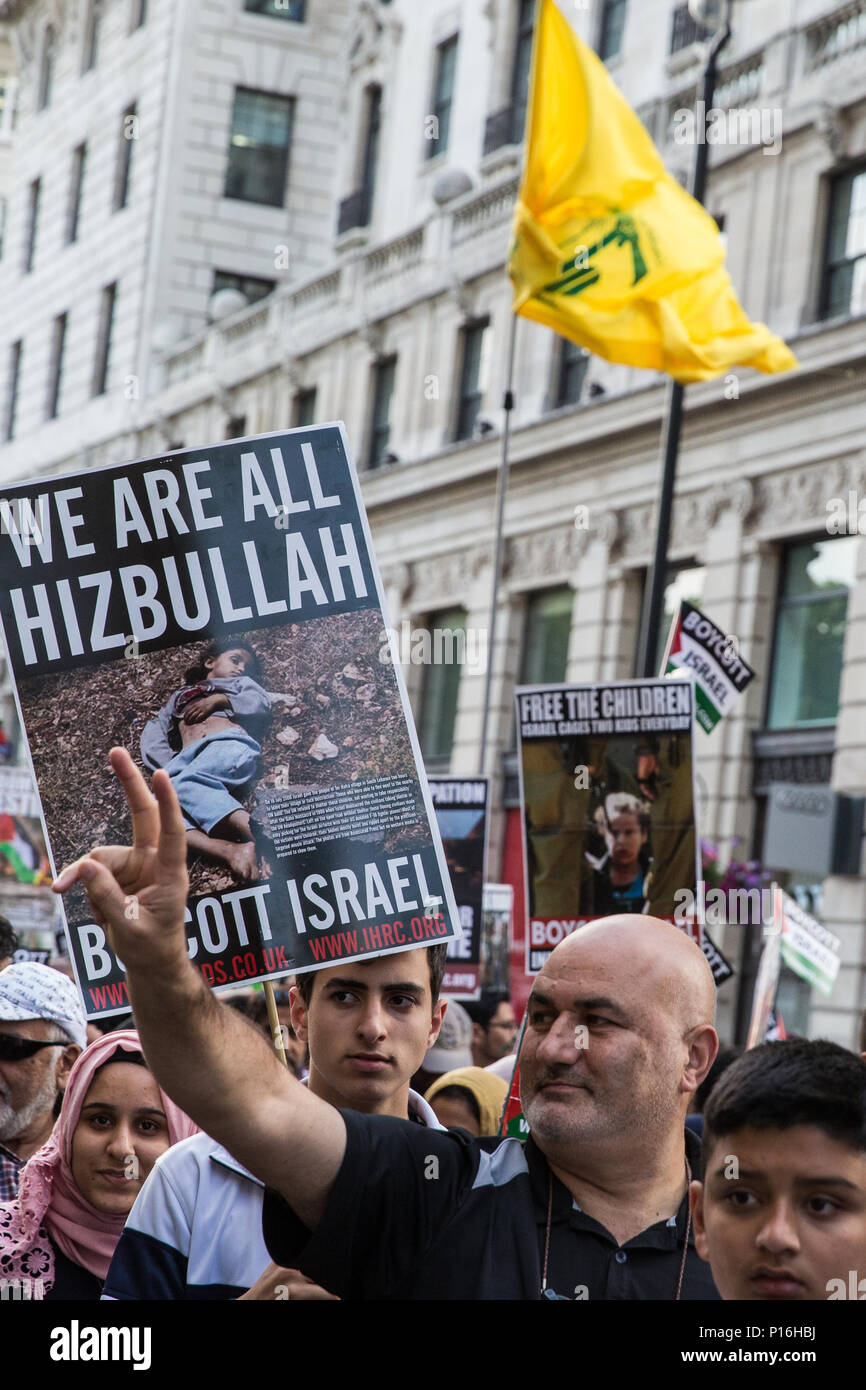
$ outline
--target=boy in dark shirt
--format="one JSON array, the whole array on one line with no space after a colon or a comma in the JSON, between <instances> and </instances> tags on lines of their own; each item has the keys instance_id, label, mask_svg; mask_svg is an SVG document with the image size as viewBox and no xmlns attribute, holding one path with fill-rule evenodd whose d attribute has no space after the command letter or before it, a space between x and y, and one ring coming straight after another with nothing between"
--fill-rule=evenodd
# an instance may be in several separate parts
<instances>
[{"instance_id":1,"label":"boy in dark shirt","mask_svg":"<svg viewBox=\"0 0 866 1390\"><path fill-rule=\"evenodd\" d=\"M713 1090L705 1112L703 1130L704 1180L692 1182L691 1200L698 1252L710 1263L717 1286L725 1300L817 1300L866 1297L866 1062L834 1043L799 1039L764 1044L749 1051L729 1068Z\"/></svg>"}]
</instances>

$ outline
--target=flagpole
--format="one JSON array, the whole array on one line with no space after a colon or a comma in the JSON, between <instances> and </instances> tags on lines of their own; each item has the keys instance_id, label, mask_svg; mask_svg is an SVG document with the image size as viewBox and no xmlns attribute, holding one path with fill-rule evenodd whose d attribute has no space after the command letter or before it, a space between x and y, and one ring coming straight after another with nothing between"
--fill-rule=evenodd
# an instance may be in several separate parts
<instances>
[{"instance_id":1,"label":"flagpole","mask_svg":"<svg viewBox=\"0 0 866 1390\"><path fill-rule=\"evenodd\" d=\"M684 385L671 379L667 389L663 430L663 472L659 502L654 555L644 595L639 650L638 669L645 678L656 674L659 629L663 615L668 553L683 412ZM710 41L703 73L702 96L698 108L700 119L696 122L697 146L690 191L696 201L703 204L707 170L706 113L711 108L717 73L719 51L727 41L731 32L729 2L724 23Z\"/></svg>"},{"instance_id":2,"label":"flagpole","mask_svg":"<svg viewBox=\"0 0 866 1390\"><path fill-rule=\"evenodd\" d=\"M508 480L511 413L514 406L513 386L515 358L517 315L511 312L505 393L503 398L504 420L500 464L497 482L495 535L492 588L486 650L486 662L482 725L478 769L478 775L483 776L486 770L488 738L499 590L504 540L504 511Z\"/></svg>"}]
</instances>

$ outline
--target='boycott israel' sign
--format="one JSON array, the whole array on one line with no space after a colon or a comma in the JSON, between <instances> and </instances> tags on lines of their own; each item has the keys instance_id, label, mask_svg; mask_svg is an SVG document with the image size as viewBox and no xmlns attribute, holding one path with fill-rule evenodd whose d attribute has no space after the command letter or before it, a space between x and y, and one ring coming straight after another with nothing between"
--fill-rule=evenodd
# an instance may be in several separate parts
<instances>
[{"instance_id":1,"label":"'boycott israel' sign","mask_svg":"<svg viewBox=\"0 0 866 1390\"><path fill-rule=\"evenodd\" d=\"M722 717L729 712L756 673L740 657L734 640L718 628L697 608L683 599L673 624L662 668L663 673L672 674L687 670L694 673L696 690L695 720L710 733Z\"/></svg>"},{"instance_id":2,"label":"'boycott israel' sign","mask_svg":"<svg viewBox=\"0 0 866 1390\"><path fill-rule=\"evenodd\" d=\"M839 971L841 946L839 939L809 914L789 894L781 893L782 911L781 950L783 960L789 967L809 983L816 986L826 995L830 994Z\"/></svg>"}]
</instances>

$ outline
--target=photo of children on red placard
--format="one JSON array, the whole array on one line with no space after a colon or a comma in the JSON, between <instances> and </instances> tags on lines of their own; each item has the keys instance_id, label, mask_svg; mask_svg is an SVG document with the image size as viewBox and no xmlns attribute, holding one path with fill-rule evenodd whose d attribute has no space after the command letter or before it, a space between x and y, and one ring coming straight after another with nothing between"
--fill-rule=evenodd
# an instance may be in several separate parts
<instances>
[{"instance_id":1,"label":"photo of children on red placard","mask_svg":"<svg viewBox=\"0 0 866 1390\"><path fill-rule=\"evenodd\" d=\"M587 719L523 720L521 732L521 761L529 922L528 956L534 971L562 937L589 919L620 913L644 913L673 919L678 889L696 890L696 866L690 682L680 683L688 713L663 716L631 714L605 719L597 712ZM605 695L635 687L631 682L597 688ZM571 697L592 696L592 686L568 691ZM640 686L652 697L653 688L665 683L655 682ZM637 692L628 698L636 710Z\"/></svg>"}]
</instances>

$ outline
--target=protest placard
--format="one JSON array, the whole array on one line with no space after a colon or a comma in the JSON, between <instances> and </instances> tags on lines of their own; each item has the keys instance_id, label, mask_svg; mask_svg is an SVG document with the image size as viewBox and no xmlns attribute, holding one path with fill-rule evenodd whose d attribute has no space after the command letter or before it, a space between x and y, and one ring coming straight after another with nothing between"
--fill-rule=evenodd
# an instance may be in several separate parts
<instances>
[{"instance_id":1,"label":"protest placard","mask_svg":"<svg viewBox=\"0 0 866 1390\"><path fill-rule=\"evenodd\" d=\"M484 884L482 910L481 966L480 979L481 990L508 990L510 986L510 952L513 933L514 890L511 884Z\"/></svg>"},{"instance_id":2,"label":"protest placard","mask_svg":"<svg viewBox=\"0 0 866 1390\"><path fill-rule=\"evenodd\" d=\"M661 669L663 673L692 672L695 680L696 720L706 732L711 732L722 717L728 713L756 674L740 656L736 640L722 631L694 605L683 599L671 627Z\"/></svg>"},{"instance_id":3,"label":"protest placard","mask_svg":"<svg viewBox=\"0 0 866 1390\"><path fill-rule=\"evenodd\" d=\"M841 941L804 910L796 900L782 891L781 896L782 909L781 952L783 962L802 978L819 989L826 995L831 994L840 966Z\"/></svg>"},{"instance_id":4,"label":"protest placard","mask_svg":"<svg viewBox=\"0 0 866 1390\"><path fill-rule=\"evenodd\" d=\"M715 984L717 988L735 975L735 969L728 961L704 927L702 934L701 945L705 956L710 966Z\"/></svg>"},{"instance_id":5,"label":"protest placard","mask_svg":"<svg viewBox=\"0 0 866 1390\"><path fill-rule=\"evenodd\" d=\"M752 1007L746 1045L747 1050L765 1041L777 991L782 961L781 949L783 908L781 890L773 883L772 888L772 912L770 921L764 923L764 942L753 990Z\"/></svg>"},{"instance_id":6,"label":"protest placard","mask_svg":"<svg viewBox=\"0 0 866 1390\"><path fill-rule=\"evenodd\" d=\"M124 745L147 771L165 766L178 794L188 829L190 892L186 916L190 956L212 986L231 985L449 940L461 933L400 669L388 656L387 617L363 502L342 425L328 425L226 443L7 488L0 493L0 615L56 871L97 843L127 842L129 830L125 800L106 767L109 748ZM78 885L65 899L69 947L89 1017L127 1010L124 974Z\"/></svg>"},{"instance_id":7,"label":"protest placard","mask_svg":"<svg viewBox=\"0 0 866 1390\"><path fill-rule=\"evenodd\" d=\"M564 686L520 687L516 692L528 921L526 970L536 974L556 945L573 930L593 919L615 913L646 913L675 921L676 894L688 889L694 901L698 872L692 744L694 689L691 679L659 679ZM688 928L699 941L700 924L694 923Z\"/></svg>"},{"instance_id":8,"label":"protest placard","mask_svg":"<svg viewBox=\"0 0 866 1390\"><path fill-rule=\"evenodd\" d=\"M477 999L481 993L480 976L484 870L486 859L486 842L488 819L488 781L483 778L432 778L428 780L463 935L448 942L446 967L441 991L443 995L458 999Z\"/></svg>"},{"instance_id":9,"label":"protest placard","mask_svg":"<svg viewBox=\"0 0 866 1390\"><path fill-rule=\"evenodd\" d=\"M51 957L52 952L48 949L40 949L19 947L13 952L12 959L12 963L17 964L27 962L32 963L47 964Z\"/></svg>"}]
</instances>

